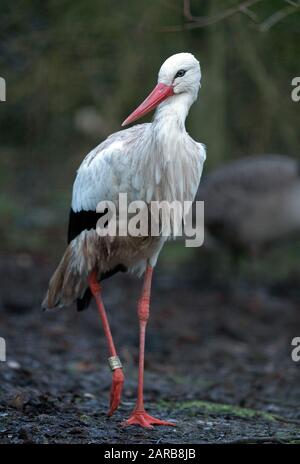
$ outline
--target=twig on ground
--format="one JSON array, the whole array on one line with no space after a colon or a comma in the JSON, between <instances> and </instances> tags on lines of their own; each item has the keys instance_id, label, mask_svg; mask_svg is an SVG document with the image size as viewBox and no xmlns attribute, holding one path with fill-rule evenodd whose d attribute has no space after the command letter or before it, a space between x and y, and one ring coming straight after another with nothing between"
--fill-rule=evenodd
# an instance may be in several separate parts
<instances>
[{"instance_id":1,"label":"twig on ground","mask_svg":"<svg viewBox=\"0 0 300 464\"><path fill-rule=\"evenodd\" d=\"M289 441L289 439L284 439L273 436L270 437L266 436L264 437L244 437L239 439L224 441L223 440L222 444L247 444L247 443L251 444L272 443L282 444L290 442ZM291 440L295 440L295 438L291 436Z\"/></svg>"}]
</instances>

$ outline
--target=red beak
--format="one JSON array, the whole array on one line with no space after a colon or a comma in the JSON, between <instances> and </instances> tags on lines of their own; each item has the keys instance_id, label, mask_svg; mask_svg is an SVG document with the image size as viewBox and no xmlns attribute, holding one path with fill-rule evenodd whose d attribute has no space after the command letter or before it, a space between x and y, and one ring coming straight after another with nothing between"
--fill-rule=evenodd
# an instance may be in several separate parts
<instances>
[{"instance_id":1,"label":"red beak","mask_svg":"<svg viewBox=\"0 0 300 464\"><path fill-rule=\"evenodd\" d=\"M130 114L124 121L121 126L125 126L140 118L151 111L167 98L174 95L173 87L165 85L166 84L159 83L144 101L139 105L137 109Z\"/></svg>"}]
</instances>

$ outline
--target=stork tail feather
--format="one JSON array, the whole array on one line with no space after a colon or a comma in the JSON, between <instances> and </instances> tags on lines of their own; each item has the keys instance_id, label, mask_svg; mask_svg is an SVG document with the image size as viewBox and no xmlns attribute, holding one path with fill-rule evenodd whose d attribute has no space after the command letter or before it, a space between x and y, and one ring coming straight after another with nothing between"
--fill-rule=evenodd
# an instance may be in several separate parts
<instances>
[{"instance_id":1,"label":"stork tail feather","mask_svg":"<svg viewBox=\"0 0 300 464\"><path fill-rule=\"evenodd\" d=\"M51 308L66 306L81 298L86 290L87 286L87 279L81 274L80 274L72 264L72 251L70 245L66 250L61 261L53 275L50 281L47 293L42 303L42 308L45 309L53 309Z\"/></svg>"}]
</instances>

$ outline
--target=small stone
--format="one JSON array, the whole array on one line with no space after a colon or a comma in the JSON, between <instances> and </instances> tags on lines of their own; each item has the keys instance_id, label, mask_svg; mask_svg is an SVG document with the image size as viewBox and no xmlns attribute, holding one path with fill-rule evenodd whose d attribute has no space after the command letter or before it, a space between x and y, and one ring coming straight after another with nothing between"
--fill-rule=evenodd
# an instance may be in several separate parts
<instances>
[{"instance_id":1,"label":"small stone","mask_svg":"<svg viewBox=\"0 0 300 464\"><path fill-rule=\"evenodd\" d=\"M93 394L86 392L83 396L88 399L95 399L95 396Z\"/></svg>"},{"instance_id":2,"label":"small stone","mask_svg":"<svg viewBox=\"0 0 300 464\"><path fill-rule=\"evenodd\" d=\"M18 362L14 360L11 360L7 362L7 366L12 369L17 370L21 368L21 366Z\"/></svg>"}]
</instances>

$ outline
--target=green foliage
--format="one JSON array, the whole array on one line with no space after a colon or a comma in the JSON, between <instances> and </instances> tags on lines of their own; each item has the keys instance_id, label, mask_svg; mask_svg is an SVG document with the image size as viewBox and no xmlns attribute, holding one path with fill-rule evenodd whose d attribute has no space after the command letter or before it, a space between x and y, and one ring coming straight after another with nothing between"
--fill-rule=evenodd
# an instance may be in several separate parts
<instances>
[{"instance_id":1,"label":"green foliage","mask_svg":"<svg viewBox=\"0 0 300 464\"><path fill-rule=\"evenodd\" d=\"M0 57L0 73L7 81L7 102L0 104L1 139L0 176L12 180L2 184L6 196L15 196L11 208L19 198L21 208L26 204L32 207L50 208L58 223L62 215L54 196L59 191L60 205L67 212L72 181L76 168L86 152L111 132L120 128L120 123L154 85L160 64L167 56L180 51L191 51L200 59L203 73L202 87L198 103L192 109L186 126L193 137L205 143L209 149L206 170L230 159L254 153L279 152L299 157L299 143L300 105L291 101L291 79L299 73L299 13L290 15L267 32L258 32L257 25L245 15L237 14L206 28L185 29L181 1L154 0L150 2L105 0L50 0L43 2L32 0L19 0L15 2L1 2ZM102 119L103 125L99 125L99 135L82 132L74 123L77 112L86 107L92 107ZM191 0L192 14L201 16L214 14L238 2L222 2L217 0L201 2ZM281 6L282 2L261 2L253 8L261 20ZM168 27L182 25L181 30L168 32ZM9 151L11 164L4 159ZM0 215L4 212L0 203Z\"/></svg>"}]
</instances>

